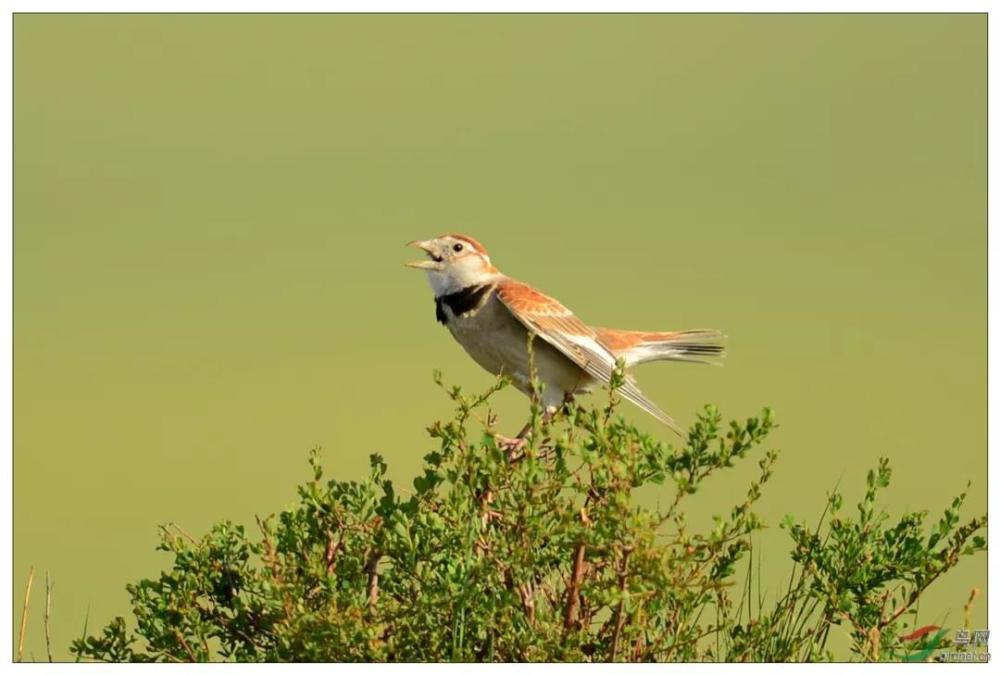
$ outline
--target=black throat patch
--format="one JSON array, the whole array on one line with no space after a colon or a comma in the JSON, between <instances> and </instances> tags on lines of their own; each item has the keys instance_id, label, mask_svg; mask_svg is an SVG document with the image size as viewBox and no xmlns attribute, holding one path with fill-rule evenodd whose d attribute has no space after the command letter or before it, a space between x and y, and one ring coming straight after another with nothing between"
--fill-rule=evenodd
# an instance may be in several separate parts
<instances>
[{"instance_id":1,"label":"black throat patch","mask_svg":"<svg viewBox=\"0 0 1000 675\"><path fill-rule=\"evenodd\" d=\"M435 298L437 321L447 325L448 317L443 308L447 306L455 316L461 316L478 308L493 289L494 285L487 285L470 286L455 292Z\"/></svg>"}]
</instances>

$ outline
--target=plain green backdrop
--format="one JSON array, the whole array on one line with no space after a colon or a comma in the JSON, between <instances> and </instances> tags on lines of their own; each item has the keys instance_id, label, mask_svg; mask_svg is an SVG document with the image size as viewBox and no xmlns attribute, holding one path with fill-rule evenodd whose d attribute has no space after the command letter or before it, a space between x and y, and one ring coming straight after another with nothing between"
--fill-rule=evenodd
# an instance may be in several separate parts
<instances>
[{"instance_id":1,"label":"plain green backdrop","mask_svg":"<svg viewBox=\"0 0 1000 675\"><path fill-rule=\"evenodd\" d=\"M772 441L783 453L760 507L771 527L759 539L771 599L789 571L787 536L776 526L786 512L814 521L838 479L849 499L860 495L866 470L885 454L896 471L885 502L892 511L928 507L935 517L971 479L967 515L986 510L986 15L142 15L20 15L14 18L14 631L29 567L37 568L24 658L44 659L42 574L51 573L54 655L65 658L88 613L92 632L128 607L124 583L156 573L168 558L154 551L157 524L173 521L195 535L223 518L247 523L294 501L294 485L308 477L307 450L320 444L332 475L360 478L372 451L384 454L398 485L408 486L431 442L423 429L452 408L430 379L436 367L453 383L480 390L491 382L435 322L432 296L422 274L405 268L407 240L458 230L484 241L499 268L554 295L591 323L637 329L722 328L731 338L724 368L654 363L636 372L646 393L686 425L706 401L739 418L772 405L780 425ZM919 612L929 622L958 628L971 587L986 588L986 556L979 555L933 586ZM727 509L756 472L751 461L698 493L696 518ZM498 402L509 434L523 423L527 400L511 389ZM645 429L671 440L665 429L633 407L622 410ZM974 629L985 623L985 595L973 608Z\"/></svg>"}]
</instances>

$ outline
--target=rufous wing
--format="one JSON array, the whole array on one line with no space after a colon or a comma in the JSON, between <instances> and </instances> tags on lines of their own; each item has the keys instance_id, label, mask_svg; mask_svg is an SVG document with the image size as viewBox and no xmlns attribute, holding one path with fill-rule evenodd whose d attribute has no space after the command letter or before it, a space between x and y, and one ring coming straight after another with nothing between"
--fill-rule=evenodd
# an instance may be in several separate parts
<instances>
[{"instance_id":1,"label":"rufous wing","mask_svg":"<svg viewBox=\"0 0 1000 675\"><path fill-rule=\"evenodd\" d=\"M596 332L558 301L521 282L507 279L497 284L497 297L525 327L569 358L589 374L605 384L610 382L615 365L615 357L611 350L602 342ZM680 430L673 419L642 394L632 378L627 376L624 384L619 390L622 396L657 418L679 434Z\"/></svg>"}]
</instances>

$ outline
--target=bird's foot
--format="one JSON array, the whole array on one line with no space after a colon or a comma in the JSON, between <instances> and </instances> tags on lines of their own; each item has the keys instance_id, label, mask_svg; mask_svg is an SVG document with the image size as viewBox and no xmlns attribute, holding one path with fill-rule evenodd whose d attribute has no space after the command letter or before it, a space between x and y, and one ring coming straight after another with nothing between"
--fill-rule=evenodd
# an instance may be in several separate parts
<instances>
[{"instance_id":1,"label":"bird's foot","mask_svg":"<svg viewBox=\"0 0 1000 675\"><path fill-rule=\"evenodd\" d=\"M525 446L527 442L527 438L520 436L511 438L497 434L495 438L498 447L512 456L521 451Z\"/></svg>"}]
</instances>

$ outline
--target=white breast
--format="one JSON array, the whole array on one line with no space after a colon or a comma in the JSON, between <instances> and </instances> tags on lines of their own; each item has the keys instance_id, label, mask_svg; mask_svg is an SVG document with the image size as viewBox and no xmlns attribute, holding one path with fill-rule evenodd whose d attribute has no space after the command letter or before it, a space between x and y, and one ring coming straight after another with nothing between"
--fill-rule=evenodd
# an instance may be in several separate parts
<instances>
[{"instance_id":1,"label":"white breast","mask_svg":"<svg viewBox=\"0 0 1000 675\"><path fill-rule=\"evenodd\" d=\"M446 306L442 307L447 317L446 324L455 338L475 361L490 373L508 375L517 387L526 393L530 393L530 365L528 347L529 332L493 294L478 310L457 316ZM536 337L533 343L535 366L540 381L544 383L543 402L547 407L560 405L566 394L589 391L593 386L594 380L571 360L542 339Z\"/></svg>"}]
</instances>

